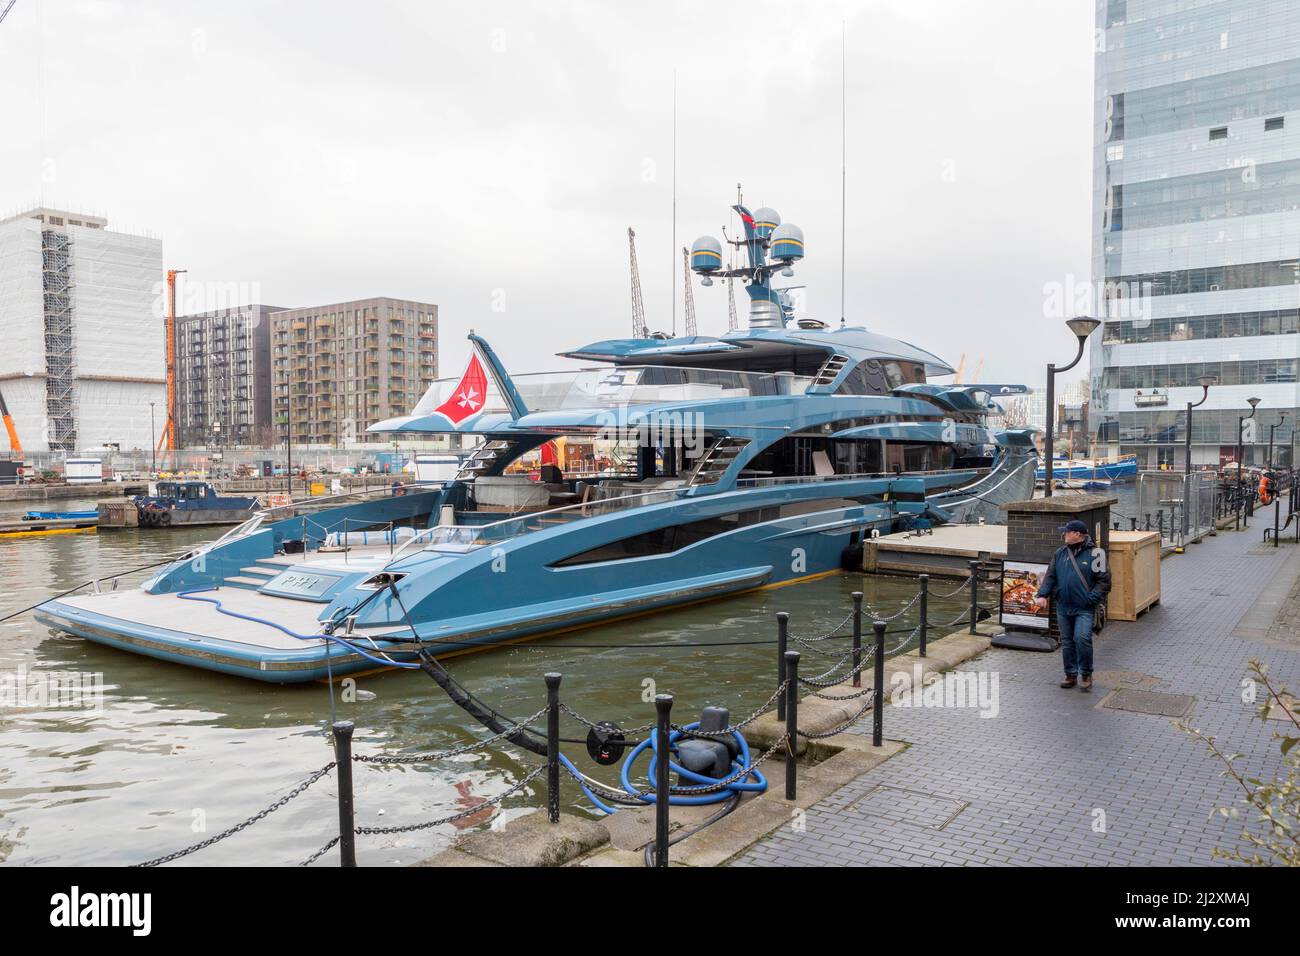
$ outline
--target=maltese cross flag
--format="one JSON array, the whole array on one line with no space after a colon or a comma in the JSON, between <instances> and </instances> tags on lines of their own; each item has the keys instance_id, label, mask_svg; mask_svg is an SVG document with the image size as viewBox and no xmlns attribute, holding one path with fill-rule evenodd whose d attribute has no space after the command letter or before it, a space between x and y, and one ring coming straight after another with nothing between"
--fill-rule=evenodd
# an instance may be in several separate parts
<instances>
[{"instance_id":1,"label":"maltese cross flag","mask_svg":"<svg viewBox=\"0 0 1300 956\"><path fill-rule=\"evenodd\" d=\"M460 381L450 397L434 410L458 426L467 419L478 414L483 407L486 398L487 382L486 374L477 354L472 354Z\"/></svg>"}]
</instances>

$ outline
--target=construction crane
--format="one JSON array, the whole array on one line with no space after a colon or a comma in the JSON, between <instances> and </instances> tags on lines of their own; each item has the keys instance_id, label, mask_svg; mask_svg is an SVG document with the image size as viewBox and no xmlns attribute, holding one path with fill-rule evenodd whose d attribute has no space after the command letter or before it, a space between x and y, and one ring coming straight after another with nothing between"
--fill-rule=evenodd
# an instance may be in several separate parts
<instances>
[{"instance_id":1,"label":"construction crane","mask_svg":"<svg viewBox=\"0 0 1300 956\"><path fill-rule=\"evenodd\" d=\"M17 0L0 0L0 22L2 22L11 10L15 4Z\"/></svg>"},{"instance_id":2,"label":"construction crane","mask_svg":"<svg viewBox=\"0 0 1300 956\"><path fill-rule=\"evenodd\" d=\"M168 305L165 323L166 349L166 421L155 452L165 450L175 453L176 445L176 317L175 311L176 297L176 276L187 271L170 269L166 274Z\"/></svg>"},{"instance_id":3,"label":"construction crane","mask_svg":"<svg viewBox=\"0 0 1300 956\"><path fill-rule=\"evenodd\" d=\"M635 244L635 231L629 226L628 231L631 281L633 338L647 338L649 333L646 322Z\"/></svg>"},{"instance_id":4,"label":"construction crane","mask_svg":"<svg viewBox=\"0 0 1300 956\"><path fill-rule=\"evenodd\" d=\"M0 393L0 412L7 434L12 454L17 456L21 460L25 456L12 418L2 393Z\"/></svg>"},{"instance_id":5,"label":"construction crane","mask_svg":"<svg viewBox=\"0 0 1300 956\"><path fill-rule=\"evenodd\" d=\"M689 252L687 248L683 246L682 253L685 280L684 284L685 312L685 336L694 336L698 334L691 280Z\"/></svg>"}]
</instances>

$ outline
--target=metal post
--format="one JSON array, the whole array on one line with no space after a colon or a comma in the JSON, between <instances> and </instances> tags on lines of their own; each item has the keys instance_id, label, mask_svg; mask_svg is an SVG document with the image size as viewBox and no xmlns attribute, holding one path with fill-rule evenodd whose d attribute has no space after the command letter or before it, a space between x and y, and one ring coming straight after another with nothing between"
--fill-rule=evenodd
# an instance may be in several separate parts
<instances>
[{"instance_id":1,"label":"metal post","mask_svg":"<svg viewBox=\"0 0 1300 956\"><path fill-rule=\"evenodd\" d=\"M885 643L886 621L873 621L875 636L875 647L873 697L873 746L879 747L883 745L883 705L884 701L883 690L885 679Z\"/></svg>"},{"instance_id":2,"label":"metal post","mask_svg":"<svg viewBox=\"0 0 1300 956\"><path fill-rule=\"evenodd\" d=\"M559 822L560 803L559 727L560 723L559 700L558 694L562 675L556 672L549 672L544 675L547 693L547 806L549 822L555 824Z\"/></svg>"},{"instance_id":3,"label":"metal post","mask_svg":"<svg viewBox=\"0 0 1300 956\"><path fill-rule=\"evenodd\" d=\"M1239 531L1241 527L1242 469L1243 442L1242 429L1245 418L1239 415L1238 426L1238 437L1236 463L1235 495L1236 499L1235 516L1235 530Z\"/></svg>"},{"instance_id":4,"label":"metal post","mask_svg":"<svg viewBox=\"0 0 1300 956\"><path fill-rule=\"evenodd\" d=\"M925 659L927 651L928 623L928 596L929 574L921 574L919 578L920 584L919 600L920 616L919 626L920 630L919 645L919 656Z\"/></svg>"},{"instance_id":5,"label":"metal post","mask_svg":"<svg viewBox=\"0 0 1300 956\"><path fill-rule=\"evenodd\" d=\"M340 866L347 867L356 867L355 845L354 802L352 772L351 739L354 729L353 721L337 721L332 725L335 748L335 758L338 775L338 795L340 847Z\"/></svg>"},{"instance_id":6,"label":"metal post","mask_svg":"<svg viewBox=\"0 0 1300 956\"><path fill-rule=\"evenodd\" d=\"M797 717L799 696L798 691L798 669L800 654L796 651L788 651L786 655L786 671L790 681L785 695L787 703L785 720L787 739L787 751L785 781L785 799L790 800L796 799L797 773L798 724Z\"/></svg>"},{"instance_id":7,"label":"metal post","mask_svg":"<svg viewBox=\"0 0 1300 956\"><path fill-rule=\"evenodd\" d=\"M978 582L977 577L978 561L973 560L969 562L970 574L970 595L969 634L976 634L978 607Z\"/></svg>"},{"instance_id":8,"label":"metal post","mask_svg":"<svg viewBox=\"0 0 1300 956\"><path fill-rule=\"evenodd\" d=\"M1130 518L1131 528L1130 530L1135 532L1137 529L1137 520L1136 516Z\"/></svg>"},{"instance_id":9,"label":"metal post","mask_svg":"<svg viewBox=\"0 0 1300 956\"><path fill-rule=\"evenodd\" d=\"M1045 472L1044 497L1052 497L1054 453L1053 448L1053 432L1055 409L1055 389L1054 382L1056 371L1055 363L1048 363L1047 368L1046 385L1045 444L1044 452L1045 458Z\"/></svg>"},{"instance_id":10,"label":"metal post","mask_svg":"<svg viewBox=\"0 0 1300 956\"><path fill-rule=\"evenodd\" d=\"M1274 533L1273 537L1275 549L1278 546L1279 523L1280 517L1280 498L1275 497L1274 504L1275 504L1274 527Z\"/></svg>"},{"instance_id":11,"label":"metal post","mask_svg":"<svg viewBox=\"0 0 1300 956\"><path fill-rule=\"evenodd\" d=\"M853 670L852 686L856 688L861 687L861 664L862 610L863 592L852 592L853 606L852 660Z\"/></svg>"},{"instance_id":12,"label":"metal post","mask_svg":"<svg viewBox=\"0 0 1300 956\"><path fill-rule=\"evenodd\" d=\"M786 665L786 655L788 643L788 630L789 612L777 612L778 630L778 665L777 684L779 689L787 680ZM779 694L777 701L777 720L784 720L786 705L784 694Z\"/></svg>"},{"instance_id":13,"label":"metal post","mask_svg":"<svg viewBox=\"0 0 1300 956\"><path fill-rule=\"evenodd\" d=\"M669 782L669 766L671 754L669 742L669 719L673 703L673 695L659 694L654 698L657 713L656 744L656 768L655 791L656 796L655 847L655 867L668 867L669 807L670 803Z\"/></svg>"}]
</instances>

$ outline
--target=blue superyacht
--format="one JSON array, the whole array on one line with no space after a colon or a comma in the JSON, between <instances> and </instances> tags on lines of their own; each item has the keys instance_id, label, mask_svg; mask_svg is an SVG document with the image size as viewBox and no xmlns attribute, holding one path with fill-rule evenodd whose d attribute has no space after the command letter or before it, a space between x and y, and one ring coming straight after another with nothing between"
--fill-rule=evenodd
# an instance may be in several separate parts
<instances>
[{"instance_id":1,"label":"blue superyacht","mask_svg":"<svg viewBox=\"0 0 1300 956\"><path fill-rule=\"evenodd\" d=\"M720 241L706 236L695 243L689 261L706 286L719 279L742 282L750 300L748 327L715 337L638 334L561 353L584 366L565 372L510 376L485 338L471 334L472 357L462 377L435 383L408 416L379 422L369 430L397 438L456 432L481 439L453 479L268 509L154 574L140 588L62 596L40 606L36 617L51 628L155 658L270 682L302 682L383 666L413 666L421 650L443 657L686 603L832 574L855 559L866 537L920 526L1001 519L999 504L1031 495L1037 459L1030 431L992 428L997 396L1020 387L931 384L954 370L930 352L860 327L836 327L795 315L789 292L771 284L803 257L803 235L769 209L737 207L745 237L729 240L743 264L725 269ZM591 467L567 473L552 463L528 472L542 447L559 439L600 450Z\"/></svg>"}]
</instances>

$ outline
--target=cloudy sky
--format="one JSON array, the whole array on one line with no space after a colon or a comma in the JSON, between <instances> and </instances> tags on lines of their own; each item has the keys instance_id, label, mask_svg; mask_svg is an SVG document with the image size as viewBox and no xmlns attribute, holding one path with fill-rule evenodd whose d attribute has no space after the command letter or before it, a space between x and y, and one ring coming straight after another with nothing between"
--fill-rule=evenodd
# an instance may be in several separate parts
<instances>
[{"instance_id":1,"label":"cloudy sky","mask_svg":"<svg viewBox=\"0 0 1300 956\"><path fill-rule=\"evenodd\" d=\"M441 308L441 375L458 374L470 327L487 336L515 371L554 367L553 352L631 329L626 228L635 227L650 327L670 328L674 283L681 324L681 246L726 224L738 181L750 206L769 205L805 230L809 254L792 281L807 284L807 313L834 322L840 310L841 26L847 45L848 321L928 347L951 361L984 362L983 380L1041 383L1043 362L1069 360L1073 343L1057 319L1044 319L1044 284L1088 279L1092 102L1092 4L1084 0L895 0L633 4L612 2L370 3L19 0L0 28L0 213L42 202L107 215L111 226L160 235L166 262L201 282L247 284L273 305L297 306L384 294L434 302ZM726 287L694 288L701 333L726 329ZM673 232L673 75L677 85L676 236Z\"/></svg>"}]
</instances>

